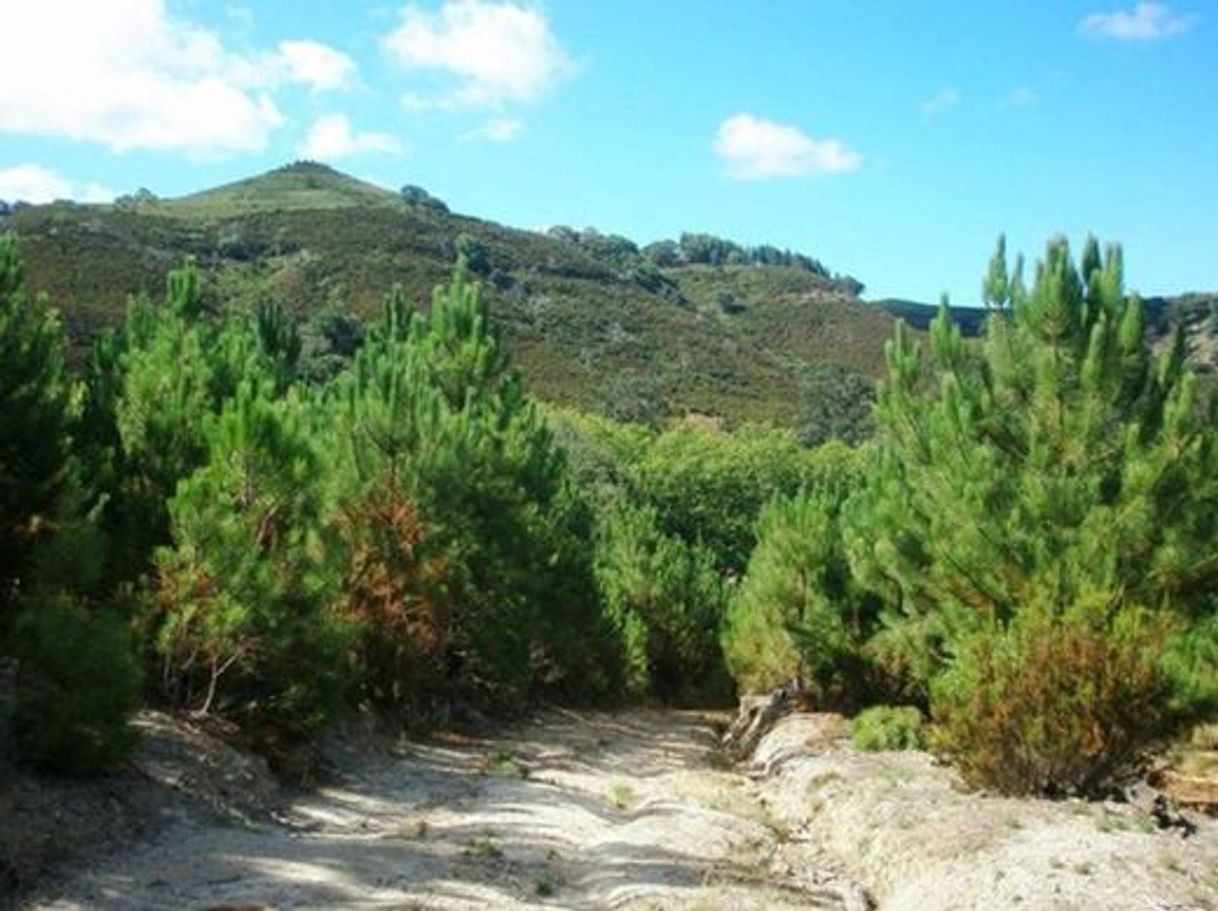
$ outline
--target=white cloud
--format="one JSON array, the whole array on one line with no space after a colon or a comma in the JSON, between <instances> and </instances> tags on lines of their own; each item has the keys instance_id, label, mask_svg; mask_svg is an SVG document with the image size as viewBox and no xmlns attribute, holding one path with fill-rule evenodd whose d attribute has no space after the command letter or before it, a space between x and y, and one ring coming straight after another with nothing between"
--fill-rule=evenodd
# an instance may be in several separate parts
<instances>
[{"instance_id":1,"label":"white cloud","mask_svg":"<svg viewBox=\"0 0 1218 911\"><path fill-rule=\"evenodd\" d=\"M506 116L495 116L477 129L465 134L462 138L466 140L476 140L503 143L512 141L520 136L524 130L524 123L518 119Z\"/></svg>"},{"instance_id":2,"label":"white cloud","mask_svg":"<svg viewBox=\"0 0 1218 911\"><path fill-rule=\"evenodd\" d=\"M860 156L837 139L820 140L809 137L796 127L759 119L748 114L738 114L724 120L719 127L714 146L717 155L725 165L727 176L737 179L758 179L776 177L794 177L826 173L839 173L857 169L861 162Z\"/></svg>"},{"instance_id":3,"label":"white cloud","mask_svg":"<svg viewBox=\"0 0 1218 911\"><path fill-rule=\"evenodd\" d=\"M1080 23L1080 32L1086 35L1093 35L1124 41L1150 41L1159 40L1186 32L1196 24L1198 17L1173 12L1167 5L1154 2L1139 2L1130 10L1118 10L1110 12L1097 12L1086 15Z\"/></svg>"},{"instance_id":4,"label":"white cloud","mask_svg":"<svg viewBox=\"0 0 1218 911\"><path fill-rule=\"evenodd\" d=\"M354 61L348 56L326 45L312 41L283 41L278 46L278 55L290 80L307 84L315 91L333 90L348 87L354 78L356 69Z\"/></svg>"},{"instance_id":5,"label":"white cloud","mask_svg":"<svg viewBox=\"0 0 1218 911\"><path fill-rule=\"evenodd\" d=\"M350 79L355 65L344 55L316 42L286 41L274 51L242 56L226 49L218 36L168 13L164 0L39 0L15 5L5 16L4 65L9 76L0 80L0 131L65 137L100 143L115 151L152 149L211 155L261 150L285 120L270 91L285 82L303 82L317 89L337 87Z\"/></svg>"},{"instance_id":6,"label":"white cloud","mask_svg":"<svg viewBox=\"0 0 1218 911\"><path fill-rule=\"evenodd\" d=\"M330 114L318 118L312 125L299 152L305 158L323 161L335 161L362 152L397 154L401 152L401 145L392 135L376 132L355 132L346 116L342 114Z\"/></svg>"},{"instance_id":7,"label":"white cloud","mask_svg":"<svg viewBox=\"0 0 1218 911\"><path fill-rule=\"evenodd\" d=\"M438 12L430 13L410 4L402 10L400 25L384 39L384 47L393 59L409 68L433 71L441 77L443 84L434 92L406 94L402 103L410 110L428 107L493 107L536 101L574 67L551 30L544 13L535 5L485 0L446 0Z\"/></svg>"},{"instance_id":8,"label":"white cloud","mask_svg":"<svg viewBox=\"0 0 1218 911\"><path fill-rule=\"evenodd\" d=\"M0 169L0 199L10 202L23 201L31 203L45 203L60 199L75 199L82 202L109 202L116 196L115 192L99 184L89 183L78 189L68 180L54 170L35 164L22 164Z\"/></svg>"},{"instance_id":9,"label":"white cloud","mask_svg":"<svg viewBox=\"0 0 1218 911\"><path fill-rule=\"evenodd\" d=\"M946 87L941 89L932 96L921 103L920 110L925 116L936 116L947 112L959 104L961 96L957 89L950 87Z\"/></svg>"}]
</instances>

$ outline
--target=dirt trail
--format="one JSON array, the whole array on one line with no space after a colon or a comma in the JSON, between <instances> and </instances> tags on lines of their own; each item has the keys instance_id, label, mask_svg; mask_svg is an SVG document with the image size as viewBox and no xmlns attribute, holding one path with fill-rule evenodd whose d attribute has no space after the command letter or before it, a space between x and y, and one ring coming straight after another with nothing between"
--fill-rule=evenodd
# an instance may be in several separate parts
<instances>
[{"instance_id":1,"label":"dirt trail","mask_svg":"<svg viewBox=\"0 0 1218 911\"><path fill-rule=\"evenodd\" d=\"M717 747L713 716L698 713L634 711L586 714L549 712L488 738L443 738L405 745L355 726L328 738L325 755L334 772L312 792L285 798L260 761L182 719L144 711L137 721L144 737L126 777L63 791L34 781L0 794L0 869L45 870L46 863L13 864L12 831L32 833L47 819L35 858L52 857L67 835L85 847L105 838L112 849L92 862L58 867L21 907L30 911L251 911L299 909L696 909L700 911L817 908L841 911L1218 911L1218 820L1194 813L1188 826L1163 829L1139 803L1019 800L964 791L952 770L921 752L864 754L849 746L849 724L838 715L786 715L763 735L741 765L729 769Z\"/></svg>"},{"instance_id":2,"label":"dirt trail","mask_svg":"<svg viewBox=\"0 0 1218 911\"><path fill-rule=\"evenodd\" d=\"M813 871L780 860L789 832L763 805L754 782L721 766L709 717L700 714L634 712L619 714L548 713L506 736L353 752L340 758L341 775L311 793L293 798L272 821L240 825L186 818L147 841L78 870L24 906L38 911L233 908L322 909L602 908L699 909L867 908L861 889L827 868Z\"/></svg>"}]
</instances>

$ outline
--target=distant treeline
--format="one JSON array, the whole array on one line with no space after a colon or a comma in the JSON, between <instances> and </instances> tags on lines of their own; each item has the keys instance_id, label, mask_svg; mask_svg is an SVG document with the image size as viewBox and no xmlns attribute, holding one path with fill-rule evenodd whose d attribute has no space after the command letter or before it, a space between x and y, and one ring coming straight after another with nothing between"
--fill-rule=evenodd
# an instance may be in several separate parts
<instances>
[{"instance_id":1,"label":"distant treeline","mask_svg":"<svg viewBox=\"0 0 1218 911\"><path fill-rule=\"evenodd\" d=\"M626 268L640 260L660 268L671 268L690 265L736 266L745 265L796 268L824 278L851 294L860 295L864 289L864 284L851 276L833 274L818 260L808 255L770 245L744 246L728 239L705 233L684 232L677 240L664 239L640 247L633 241L621 235L603 233L593 228L578 229L566 226L554 226L545 232L552 238L576 245L598 259Z\"/></svg>"}]
</instances>

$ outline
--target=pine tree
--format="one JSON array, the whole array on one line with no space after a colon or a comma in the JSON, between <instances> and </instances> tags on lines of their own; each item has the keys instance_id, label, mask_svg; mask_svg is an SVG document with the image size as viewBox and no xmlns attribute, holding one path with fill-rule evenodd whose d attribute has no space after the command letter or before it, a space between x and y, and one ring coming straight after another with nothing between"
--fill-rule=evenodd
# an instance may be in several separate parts
<instances>
[{"instance_id":1,"label":"pine tree","mask_svg":"<svg viewBox=\"0 0 1218 911\"><path fill-rule=\"evenodd\" d=\"M636 696L652 694L668 700L691 698L701 701L722 698L729 689L717 635L725 605L725 587L710 549L663 533L655 509L624 506L604 517L598 533L596 572L606 609L620 636L625 664L627 691Z\"/></svg>"},{"instance_id":2,"label":"pine tree","mask_svg":"<svg viewBox=\"0 0 1218 911\"><path fill-rule=\"evenodd\" d=\"M372 327L349 372L335 382L324 421L336 438L331 453L339 525L355 558L348 584L354 613L365 618L364 657L397 667L414 662L413 682L403 687L392 686L393 671L374 673L380 693L402 692L401 709L461 695L514 703L543 681L587 679L565 644L598 620L586 539L591 533L587 509L569 488L564 460L492 331L484 297L460 264L450 285L437 290L427 316L414 311L398 290L387 297L381 321ZM369 610L381 617L381 631L396 623L408 640L395 645L379 638ZM389 566L401 571L390 588L366 585L369 578L386 578Z\"/></svg>"},{"instance_id":3,"label":"pine tree","mask_svg":"<svg viewBox=\"0 0 1218 911\"><path fill-rule=\"evenodd\" d=\"M859 478L845 477L791 497L779 497L767 504L757 522L758 544L750 559L746 575L730 601L724 624L723 643L728 664L739 687L747 692L765 692L790 683L822 705L856 703L863 697L866 678L863 648L876 626L876 604L852 579L839 526L842 503Z\"/></svg>"},{"instance_id":4,"label":"pine tree","mask_svg":"<svg viewBox=\"0 0 1218 911\"><path fill-rule=\"evenodd\" d=\"M85 407L82 428L84 457L95 480L107 496L103 520L110 542L109 583L134 580L150 570L154 549L169 541L169 519L166 507L179 482L203 463L207 446L202 434L205 421L235 389L254 354L248 331L239 333L241 353L235 353L231 332L220 333L202 319L204 310L198 271L189 260L168 275L165 299L158 304L140 296L129 301L125 323L118 332L103 335L95 344L86 377Z\"/></svg>"},{"instance_id":5,"label":"pine tree","mask_svg":"<svg viewBox=\"0 0 1218 911\"><path fill-rule=\"evenodd\" d=\"M11 705L0 706L0 713L12 710L10 755L24 764L46 771L88 773L122 758L133 740L125 722L136 701L140 678L123 621L86 605L82 596L94 583L103 550L74 454L72 432L77 429L76 396L64 369L64 342L57 315L42 298L27 295L16 238L3 234L0 238L0 654L18 661L17 685Z\"/></svg>"},{"instance_id":6,"label":"pine tree","mask_svg":"<svg viewBox=\"0 0 1218 911\"><path fill-rule=\"evenodd\" d=\"M63 338L57 313L40 297L32 297L26 292L22 264L15 235L0 235L0 446L0 628L27 582L35 546L50 532L70 481L70 385L64 370Z\"/></svg>"},{"instance_id":7,"label":"pine tree","mask_svg":"<svg viewBox=\"0 0 1218 911\"><path fill-rule=\"evenodd\" d=\"M158 552L158 647L164 658L163 682L177 701L203 711L217 708L254 729L292 735L308 733L319 725L340 695L344 669L345 631L331 610L339 592L336 553L325 532L318 459L306 436L298 404L291 400L272 400L269 387L254 378L243 381L219 415L205 421L206 454L203 466L181 482L169 508L173 523L173 546Z\"/></svg>"},{"instance_id":8,"label":"pine tree","mask_svg":"<svg viewBox=\"0 0 1218 911\"><path fill-rule=\"evenodd\" d=\"M1218 479L1213 424L1198 405L1196 380L1184 365L1180 345L1156 358L1144 337L1141 302L1123 293L1121 249L1087 242L1079 272L1064 241L1051 241L1028 289L1018 269L1008 274L1001 243L984 284L991 313L979 348L964 341L944 305L931 330L931 357L926 360L900 327L888 350L889 371L876 407L879 441L866 502L858 501L849 532L855 571L890 605L885 630L876 643L930 692L941 722L1021 717L1010 705L1001 710L985 699L1017 698L1033 660L1065 657L1041 648L1039 636L1079 643L1078 655L1117 657L1081 644L1094 641L1121 648L1129 667L1142 667L1152 706L1129 731L1099 703L1085 707L1079 700L1113 698L1087 690L1094 668L1072 667L1058 678L1057 707L1063 714L1097 713L1090 747L1075 742L1076 753L1096 752L1089 769L1054 783L1037 767L1013 788L1089 787L1109 772L1109 758L1127 755L1199 707L1198 678L1218 679L1204 657L1211 645L1196 638L1215 610L1211 590L1218 577ZM1026 728L989 731L986 736L1021 740L1031 754ZM975 770L979 780L1011 758L1000 749L993 763ZM1043 704L1026 724L1057 725ZM1025 670L998 661L998 654L1026 656ZM1168 696L1183 686L1195 696L1187 707ZM975 744L954 744L965 753Z\"/></svg>"}]
</instances>

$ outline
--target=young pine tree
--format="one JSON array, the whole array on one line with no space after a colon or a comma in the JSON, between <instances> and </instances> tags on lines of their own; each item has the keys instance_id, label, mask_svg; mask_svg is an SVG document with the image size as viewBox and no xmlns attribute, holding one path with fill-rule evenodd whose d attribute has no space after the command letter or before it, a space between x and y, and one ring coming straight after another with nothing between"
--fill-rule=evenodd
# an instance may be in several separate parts
<instances>
[{"instance_id":1,"label":"young pine tree","mask_svg":"<svg viewBox=\"0 0 1218 911\"><path fill-rule=\"evenodd\" d=\"M169 517L166 507L179 482L203 463L208 448L202 432L206 418L217 410L220 399L216 361L215 330L201 320L203 309L198 272L189 262L168 276L166 297L160 305L139 297L130 301L123 331L97 343L88 377L88 441L95 464L101 466L109 494L104 519L111 543L111 574L113 581L132 580L151 570L153 551L169 541Z\"/></svg>"},{"instance_id":2,"label":"young pine tree","mask_svg":"<svg viewBox=\"0 0 1218 911\"><path fill-rule=\"evenodd\" d=\"M730 600L722 640L728 664L739 687L746 692L762 692L792 683L820 704L858 704L865 694L868 674L863 648L876 626L876 603L851 577L840 528L840 513L850 485L846 478L791 497L776 498L763 509L757 528L758 541L744 578Z\"/></svg>"},{"instance_id":3,"label":"young pine tree","mask_svg":"<svg viewBox=\"0 0 1218 911\"><path fill-rule=\"evenodd\" d=\"M0 748L21 763L43 770L72 773L91 773L121 758L132 741L126 722L138 695L139 676L125 625L115 617L85 606L83 593L92 586L102 547L92 520L74 456L71 435L76 419L72 390L64 369L64 342L57 315L42 298L29 296L24 286L22 265L15 237L3 234L0 238L0 655L17 659L18 674L12 721L0 717L0 729L9 728L12 734Z\"/></svg>"},{"instance_id":4,"label":"young pine tree","mask_svg":"<svg viewBox=\"0 0 1218 911\"><path fill-rule=\"evenodd\" d=\"M352 613L362 619L364 676L406 712L460 698L516 703L542 685L561 686L571 695L599 683L602 662L590 645L581 655L573 643L599 641L597 609L587 545L588 511L571 491L563 458L491 330L486 302L461 265L449 286L436 290L429 315L416 314L398 291L388 296L381 321L371 329L349 372L336 381L326 422L338 438L330 449L339 525L353 558L347 585Z\"/></svg>"},{"instance_id":5,"label":"young pine tree","mask_svg":"<svg viewBox=\"0 0 1218 911\"><path fill-rule=\"evenodd\" d=\"M1201 413L1195 377L1185 368L1180 345L1156 357L1145 340L1141 302L1123 293L1121 249L1088 242L1077 266L1063 240L1051 241L1028 289L1018 268L1008 273L1001 243L984 286L991 312L981 345L965 343L945 306L931 328L931 358L925 359L898 326L876 410L879 445L866 504L861 504L849 532L854 568L889 604L886 627L876 643L928 690L944 746L973 780L1012 790L1091 790L1126 768L1140 750L1202 710L1215 694L1213 586L1218 580L1218 465L1213 420Z\"/></svg>"},{"instance_id":6,"label":"young pine tree","mask_svg":"<svg viewBox=\"0 0 1218 911\"><path fill-rule=\"evenodd\" d=\"M23 266L14 234L0 235L0 632L13 609L21 591L30 585L31 562L37 544L50 533L70 482L71 429L70 385L64 369L62 333L57 313L40 297L29 295L25 289Z\"/></svg>"},{"instance_id":7,"label":"young pine tree","mask_svg":"<svg viewBox=\"0 0 1218 911\"><path fill-rule=\"evenodd\" d=\"M606 609L621 639L625 662L627 691L636 696L652 694L667 700L721 698L729 689L717 634L725 606L725 589L711 550L662 532L655 509L621 505L605 517L598 532L596 572Z\"/></svg>"},{"instance_id":8,"label":"young pine tree","mask_svg":"<svg viewBox=\"0 0 1218 911\"><path fill-rule=\"evenodd\" d=\"M205 464L181 483L169 505L174 543L158 552L156 640L163 661L162 682L172 698L199 711L220 711L266 739L289 740L311 733L323 722L342 694L348 633L332 609L337 598L340 576L333 547L325 532L318 459L305 434L296 402L270 398L268 386L247 378L219 414L205 422Z\"/></svg>"}]
</instances>

